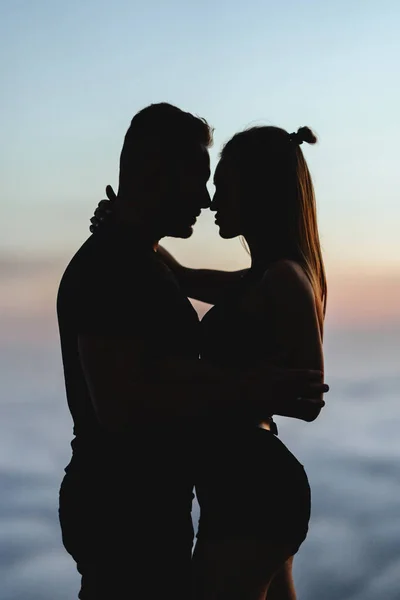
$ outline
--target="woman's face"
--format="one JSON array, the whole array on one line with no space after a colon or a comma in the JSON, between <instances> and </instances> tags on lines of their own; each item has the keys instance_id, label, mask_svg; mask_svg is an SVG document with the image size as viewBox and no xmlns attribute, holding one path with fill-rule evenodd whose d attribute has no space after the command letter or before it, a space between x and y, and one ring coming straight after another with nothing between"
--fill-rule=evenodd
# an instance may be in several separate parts
<instances>
[{"instance_id":1,"label":"woman's face","mask_svg":"<svg viewBox=\"0 0 400 600\"><path fill-rule=\"evenodd\" d=\"M240 197L240 189L239 182L232 165L225 159L221 159L218 164L215 171L214 178L215 192L211 204L211 210L216 212L215 219L216 224L219 228L220 236L225 239L230 239L244 234L243 227Z\"/></svg>"}]
</instances>

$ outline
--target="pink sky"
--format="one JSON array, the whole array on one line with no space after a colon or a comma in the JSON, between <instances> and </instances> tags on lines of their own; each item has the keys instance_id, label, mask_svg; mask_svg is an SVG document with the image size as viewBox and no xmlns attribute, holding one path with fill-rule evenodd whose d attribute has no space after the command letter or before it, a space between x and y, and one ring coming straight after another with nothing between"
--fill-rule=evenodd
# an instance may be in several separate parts
<instances>
[{"instance_id":1,"label":"pink sky","mask_svg":"<svg viewBox=\"0 0 400 600\"><path fill-rule=\"evenodd\" d=\"M38 340L56 334L55 301L59 279L66 264L66 260L58 259L43 261L37 259L30 261L25 256L22 261L15 258L3 259L0 265L0 278L1 284L0 305L2 340ZM331 268L328 282L329 286L327 324L332 328L359 328L372 329L400 324L400 273L361 273L355 276L347 270L343 273L335 272ZM201 313L205 307L200 307Z\"/></svg>"}]
</instances>

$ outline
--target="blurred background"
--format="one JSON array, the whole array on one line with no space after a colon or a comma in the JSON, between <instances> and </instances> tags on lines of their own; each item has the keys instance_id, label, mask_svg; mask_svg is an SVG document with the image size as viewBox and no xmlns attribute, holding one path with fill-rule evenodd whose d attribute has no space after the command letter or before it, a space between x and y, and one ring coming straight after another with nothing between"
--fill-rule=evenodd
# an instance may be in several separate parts
<instances>
[{"instance_id":1,"label":"blurred background","mask_svg":"<svg viewBox=\"0 0 400 600\"><path fill-rule=\"evenodd\" d=\"M108 183L117 187L119 151L132 115L151 102L167 101L206 118L215 128L215 142L211 154L214 168L222 145L235 132L255 123L275 124L291 131L309 124L319 136L319 145L304 149L316 186L320 227L329 284L326 342L326 378L331 388L322 417L312 424L279 420L280 436L307 468L313 491L313 516L310 533L294 562L299 599L352 600L398 599L400 584L400 403L400 305L399 106L400 4L395 0L337 0L333 2L285 0L126 1L122 0L0 0L0 69L3 88L0 103L2 142L0 146L1 221L0 226L0 378L1 382L0 467L0 600L72 600L80 584L72 561L61 545L57 516L58 488L70 455L71 423L65 399L55 311L56 289L67 262L88 235L89 220ZM205 210L190 241L167 240L165 245L186 265L232 269L247 267L249 259L239 240L220 241L211 215ZM201 314L207 307L196 304Z\"/></svg>"}]
</instances>

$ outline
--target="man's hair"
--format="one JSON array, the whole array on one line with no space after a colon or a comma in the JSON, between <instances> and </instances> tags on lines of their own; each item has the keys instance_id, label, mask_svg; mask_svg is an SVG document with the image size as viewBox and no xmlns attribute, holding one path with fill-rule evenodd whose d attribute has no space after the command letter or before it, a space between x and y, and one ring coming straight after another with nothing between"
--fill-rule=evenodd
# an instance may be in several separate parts
<instances>
[{"instance_id":1,"label":"man's hair","mask_svg":"<svg viewBox=\"0 0 400 600\"><path fill-rule=\"evenodd\" d=\"M157 154L165 154L166 161L178 153L185 155L190 147L201 145L207 148L213 143L213 130L208 124L206 120L193 115L167 103L156 103L144 108L134 116L125 137L120 159L120 185L122 178L128 177L139 168L142 163Z\"/></svg>"}]
</instances>

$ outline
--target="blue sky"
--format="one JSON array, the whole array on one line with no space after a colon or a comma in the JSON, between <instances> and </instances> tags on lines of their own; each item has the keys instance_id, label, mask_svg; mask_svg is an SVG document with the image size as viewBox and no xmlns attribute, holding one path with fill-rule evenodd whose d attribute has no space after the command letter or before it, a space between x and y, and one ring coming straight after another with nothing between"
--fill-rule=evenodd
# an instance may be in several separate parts
<instances>
[{"instance_id":1,"label":"blue sky","mask_svg":"<svg viewBox=\"0 0 400 600\"><path fill-rule=\"evenodd\" d=\"M20 255L34 257L68 256L86 236L88 220L107 183L116 185L119 151L132 114L150 102L167 101L205 117L215 128L215 143L212 153L213 166L223 142L235 132L252 123L271 123L293 130L306 123L319 135L319 145L304 149L315 181L325 258L331 272L399 279L400 268L399 205L399 129L400 84L398 79L400 4L396 1L339 1L328 3L308 0L256 1L153 2L53 0L2 0L0 72L4 91L0 100L1 137L0 164L2 215L0 248L7 256ZM210 215L204 213L190 242L169 241L169 246L192 265L204 264L236 269L248 261L238 241L220 241Z\"/></svg>"}]
</instances>

